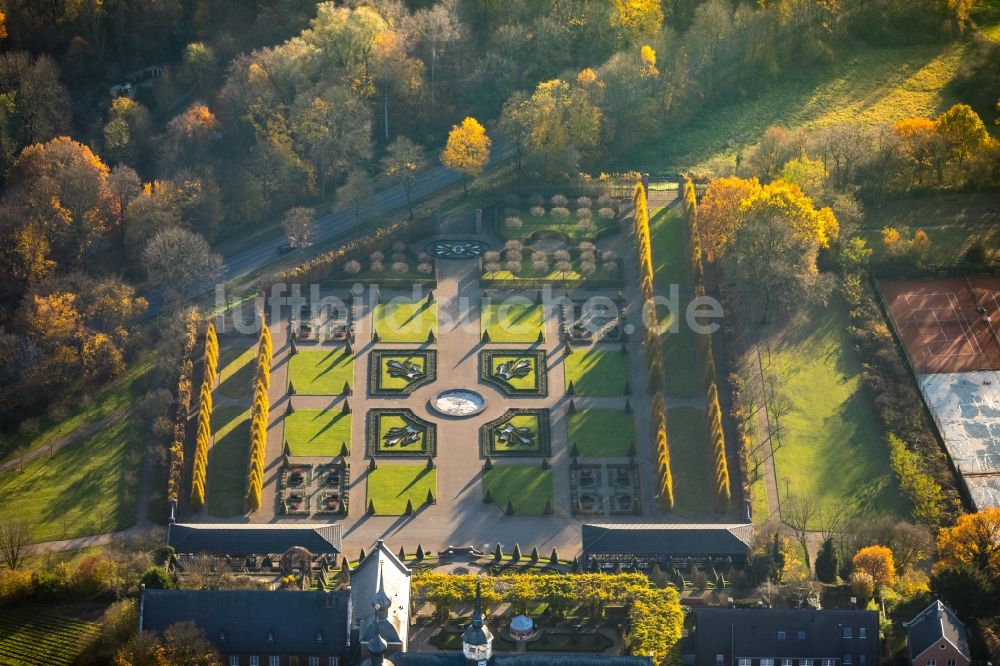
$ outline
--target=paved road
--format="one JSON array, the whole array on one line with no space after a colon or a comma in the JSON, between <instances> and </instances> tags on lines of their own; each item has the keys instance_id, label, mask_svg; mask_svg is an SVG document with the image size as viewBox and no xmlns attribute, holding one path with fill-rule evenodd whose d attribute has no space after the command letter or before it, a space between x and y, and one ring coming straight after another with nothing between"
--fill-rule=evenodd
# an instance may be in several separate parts
<instances>
[{"instance_id":1,"label":"paved road","mask_svg":"<svg viewBox=\"0 0 1000 666\"><path fill-rule=\"evenodd\" d=\"M402 183L377 192L371 204L364 207L358 216L351 210L326 215L317 220L314 242L319 243L364 225L386 213L406 207L406 194ZM241 277L273 262L278 258L277 249L285 242L285 238L281 237L263 242L251 249L226 257L223 269L223 280L227 281ZM414 180L411 186L411 197L414 202L425 198L453 184L460 182L463 176L458 172L442 166L436 166L421 172ZM495 166L505 159L507 151L502 147L493 151L489 167Z\"/></svg>"},{"instance_id":2,"label":"paved road","mask_svg":"<svg viewBox=\"0 0 1000 666\"><path fill-rule=\"evenodd\" d=\"M405 208L407 204L405 189L401 183L376 192L371 202L361 207L359 215L352 210L328 214L316 220L314 243L320 243L365 225L387 213ZM245 276L282 258L277 249L287 241L281 235L262 241L252 248L241 251L224 258L221 282L226 282ZM442 166L435 166L422 171L411 184L411 200L415 203L461 181L463 177L461 173ZM159 313L164 304L161 292L157 290L141 293L149 301L149 306L142 319L147 319ZM487 169L497 166L509 156L510 148L495 145ZM191 296L195 297L210 290L211 286Z\"/></svg>"}]
</instances>

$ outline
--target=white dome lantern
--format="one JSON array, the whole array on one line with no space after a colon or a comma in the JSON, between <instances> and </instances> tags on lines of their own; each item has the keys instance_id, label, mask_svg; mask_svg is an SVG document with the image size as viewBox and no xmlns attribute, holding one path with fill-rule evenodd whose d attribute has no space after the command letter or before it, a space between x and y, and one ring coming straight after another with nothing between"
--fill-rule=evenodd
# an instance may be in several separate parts
<instances>
[{"instance_id":1,"label":"white dome lantern","mask_svg":"<svg viewBox=\"0 0 1000 666\"><path fill-rule=\"evenodd\" d=\"M465 658L475 663L479 666L485 666L492 656L492 644L493 636L488 627L485 626L482 608L480 581L477 579L475 604L471 623L462 635L463 645L463 653Z\"/></svg>"}]
</instances>

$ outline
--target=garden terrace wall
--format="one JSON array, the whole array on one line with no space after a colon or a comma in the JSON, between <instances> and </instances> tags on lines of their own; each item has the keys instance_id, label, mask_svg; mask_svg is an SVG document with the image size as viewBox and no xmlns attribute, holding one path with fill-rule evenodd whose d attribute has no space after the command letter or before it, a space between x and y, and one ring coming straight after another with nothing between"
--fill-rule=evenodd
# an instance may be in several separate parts
<instances>
[{"instance_id":1,"label":"garden terrace wall","mask_svg":"<svg viewBox=\"0 0 1000 666\"><path fill-rule=\"evenodd\" d=\"M187 439L187 425L189 418L192 393L194 360L193 355L202 323L196 309L190 308L185 315L185 336L178 368L178 377L175 391L176 409L175 413L174 434L170 447L167 480L167 501L172 506L176 506L180 495L184 470L185 450Z\"/></svg>"},{"instance_id":2,"label":"garden terrace wall","mask_svg":"<svg viewBox=\"0 0 1000 666\"><path fill-rule=\"evenodd\" d=\"M728 464L723 417L718 397L719 389L717 381L712 336L706 333L697 333L695 337L699 352L699 359L706 391L706 419L712 446L713 472L715 482L716 510L725 511L730 507L732 498L731 491L733 485ZM704 297L706 293L704 283L704 266L698 226L697 198L693 182L685 177L682 187L683 220L687 231L685 244L690 263L690 270L695 286L695 297Z\"/></svg>"},{"instance_id":3,"label":"garden terrace wall","mask_svg":"<svg viewBox=\"0 0 1000 666\"><path fill-rule=\"evenodd\" d=\"M623 279L565 279L523 278L498 279L481 277L479 281L481 287L490 288L526 290L536 290L548 286L559 289L581 289L619 288L625 285Z\"/></svg>"},{"instance_id":4,"label":"garden terrace wall","mask_svg":"<svg viewBox=\"0 0 1000 666\"><path fill-rule=\"evenodd\" d=\"M327 281L332 275L343 271L347 261L365 259L372 251L379 250L387 243L398 240L412 241L432 236L435 232L435 217L428 212L412 220L401 219L357 235L348 240L340 241L337 247L292 268L274 273L268 278L261 281L265 293L269 293L271 285L296 283L301 284Z\"/></svg>"},{"instance_id":5,"label":"garden terrace wall","mask_svg":"<svg viewBox=\"0 0 1000 666\"><path fill-rule=\"evenodd\" d=\"M620 224L623 217L620 212L612 219L613 224L597 229L593 235L581 238L571 239L568 234L554 230L537 230L524 237L512 235L503 228L502 205L492 207L493 224L495 233L499 238L520 240L526 244L533 243L546 238L557 238L567 243L596 242L602 239L617 235L621 232Z\"/></svg>"}]
</instances>

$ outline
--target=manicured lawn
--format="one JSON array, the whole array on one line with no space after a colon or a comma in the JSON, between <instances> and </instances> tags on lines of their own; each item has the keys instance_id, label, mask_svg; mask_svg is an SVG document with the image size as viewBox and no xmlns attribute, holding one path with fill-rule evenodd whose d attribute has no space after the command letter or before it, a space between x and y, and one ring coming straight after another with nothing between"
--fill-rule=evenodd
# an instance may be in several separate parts
<instances>
[{"instance_id":1,"label":"manicured lawn","mask_svg":"<svg viewBox=\"0 0 1000 666\"><path fill-rule=\"evenodd\" d=\"M494 430L492 449L501 454L505 452L517 452L521 453L535 451L541 451L543 436L539 422L540 417L536 414L522 414L514 416ZM518 429L526 429L532 438L531 444L526 445L510 441L504 442L499 439L497 431L508 423Z\"/></svg>"},{"instance_id":2,"label":"manicured lawn","mask_svg":"<svg viewBox=\"0 0 1000 666\"><path fill-rule=\"evenodd\" d=\"M505 382L515 389L522 390L532 390L537 388L538 384L538 377L537 373L536 360L533 356L513 355L494 355L491 358L493 376ZM505 364L510 367L522 361L527 361L530 366L526 375L520 376L515 376L501 377L496 374L499 368Z\"/></svg>"},{"instance_id":3,"label":"manicured lawn","mask_svg":"<svg viewBox=\"0 0 1000 666\"><path fill-rule=\"evenodd\" d=\"M903 118L935 116L956 101L947 86L959 69L968 46L957 41L899 47L856 47L824 69L811 68L802 74L791 74L755 93L751 92L744 101L724 106L714 105L711 113L701 113L683 127L673 127L659 137L651 139L629 155L627 169L664 170L690 168L699 171L723 163L732 169L738 152L746 153L749 146L757 142L770 125L780 125L790 130L846 124L885 125Z\"/></svg>"},{"instance_id":4,"label":"manicured lawn","mask_svg":"<svg viewBox=\"0 0 1000 666\"><path fill-rule=\"evenodd\" d=\"M685 248L685 237L683 225L678 207L670 208L655 208L651 210L650 230L655 287L666 295L671 285L675 284L684 287L691 287L691 282Z\"/></svg>"},{"instance_id":5,"label":"manicured lawn","mask_svg":"<svg viewBox=\"0 0 1000 666\"><path fill-rule=\"evenodd\" d=\"M516 515L543 515L546 503L553 497L552 470L542 470L539 464L496 464L493 469L485 473L483 479L484 494L488 489L493 497L494 503L501 511L505 510L509 501L513 502Z\"/></svg>"},{"instance_id":6,"label":"manicured lawn","mask_svg":"<svg viewBox=\"0 0 1000 666\"><path fill-rule=\"evenodd\" d=\"M389 455L400 453L412 454L427 451L427 438L426 431L419 433L413 442L408 442L387 446L384 438L393 428L404 429L413 425L410 420L402 416L394 414L381 414L378 418L378 440L380 452Z\"/></svg>"},{"instance_id":7,"label":"manicured lawn","mask_svg":"<svg viewBox=\"0 0 1000 666\"><path fill-rule=\"evenodd\" d=\"M692 518L706 518L713 514L712 508L714 500L714 482L710 468L708 432L703 411L693 408L677 408L668 410L667 421L672 473L674 486L675 507L674 513Z\"/></svg>"},{"instance_id":8,"label":"manicured lawn","mask_svg":"<svg viewBox=\"0 0 1000 666\"><path fill-rule=\"evenodd\" d=\"M389 302L376 305L374 313L374 330L378 332L381 342L404 342L421 343L427 341L430 331L437 335L438 316L437 304L421 300L414 303L404 298L394 298Z\"/></svg>"},{"instance_id":9,"label":"manicured lawn","mask_svg":"<svg viewBox=\"0 0 1000 666\"><path fill-rule=\"evenodd\" d=\"M251 395L253 383L256 372L256 360L258 349L257 344L248 338L248 348L241 345L226 346L221 351L219 365L219 383L218 392L225 397L238 398Z\"/></svg>"},{"instance_id":10,"label":"manicured lawn","mask_svg":"<svg viewBox=\"0 0 1000 666\"><path fill-rule=\"evenodd\" d=\"M481 332L489 332L491 342L531 343L536 341L543 328L544 307L540 304L531 303L522 297L508 301L500 302L484 302L481 318Z\"/></svg>"},{"instance_id":11,"label":"manicured lawn","mask_svg":"<svg viewBox=\"0 0 1000 666\"><path fill-rule=\"evenodd\" d=\"M340 455L343 444L350 450L351 443L351 415L342 413L339 406L323 410L299 410L284 417L284 442L289 446L290 456L311 456L334 457Z\"/></svg>"},{"instance_id":12,"label":"manicured lawn","mask_svg":"<svg viewBox=\"0 0 1000 666\"><path fill-rule=\"evenodd\" d=\"M705 395L701 374L699 370L697 341L695 332L682 319L676 332L665 332L661 337L661 341L665 366L664 370L665 392L667 396L684 399L701 397ZM682 307L686 307L687 303L682 301Z\"/></svg>"},{"instance_id":13,"label":"manicured lawn","mask_svg":"<svg viewBox=\"0 0 1000 666\"><path fill-rule=\"evenodd\" d=\"M395 390L400 391L404 389L413 381L405 376L394 376L390 371L389 362L395 361L405 367L405 364L412 364L421 373L425 375L427 371L426 364L426 360L423 354L417 353L418 354L394 355L383 355L380 359L380 370L379 387L384 390Z\"/></svg>"},{"instance_id":14,"label":"manicured lawn","mask_svg":"<svg viewBox=\"0 0 1000 666\"><path fill-rule=\"evenodd\" d=\"M310 351L300 351L290 358L288 376L298 395L340 395L346 382L353 387L354 355L346 353L342 346L332 350Z\"/></svg>"},{"instance_id":15,"label":"manicured lawn","mask_svg":"<svg viewBox=\"0 0 1000 666\"><path fill-rule=\"evenodd\" d=\"M27 520L31 524L31 541L47 541L71 538L125 529L135 523L137 512L136 504L142 457L142 447L147 440L147 434L137 418L127 418L112 424L91 436L25 465L22 469L6 473L0 477L0 520L15 518Z\"/></svg>"},{"instance_id":16,"label":"manicured lawn","mask_svg":"<svg viewBox=\"0 0 1000 666\"><path fill-rule=\"evenodd\" d=\"M681 300L678 312L669 312L664 308L660 314L662 325L669 326L674 318L678 319L677 332L666 331L661 336L665 366L664 371L667 396L679 398L694 398L704 395L704 389L698 368L695 334L686 323L687 300ZM671 285L678 285L682 289L690 289L691 285L684 243L683 223L676 208L654 209L650 224L651 240L656 288L664 295L668 294Z\"/></svg>"},{"instance_id":17,"label":"manicured lawn","mask_svg":"<svg viewBox=\"0 0 1000 666\"><path fill-rule=\"evenodd\" d=\"M581 409L568 417L568 439L571 449L574 443L581 457L627 457L635 438L634 416L623 411L597 409Z\"/></svg>"},{"instance_id":18,"label":"manicured lawn","mask_svg":"<svg viewBox=\"0 0 1000 666\"><path fill-rule=\"evenodd\" d=\"M614 281L621 283L622 277L620 270L608 271L603 270L599 262L594 273L585 276L581 272L581 261L575 257L571 260L572 270L565 272L556 271L551 265L549 270L540 272L535 270L532 264L528 261L522 262L522 270L515 274L505 269L497 271L485 271L482 278L490 280L507 280L511 281L522 280L557 280L561 281L572 280L583 282L589 280ZM553 266L555 261L550 262Z\"/></svg>"},{"instance_id":19,"label":"manicured lawn","mask_svg":"<svg viewBox=\"0 0 1000 666\"><path fill-rule=\"evenodd\" d=\"M137 400L146 395L154 366L149 357L145 356L134 364L121 376L104 388L97 391L92 399L72 399L68 401L69 408L64 418L58 419L46 416L37 420L37 432L23 424L17 432L0 438L0 462L52 444L66 436L84 428L89 424L100 420L116 411L130 406Z\"/></svg>"},{"instance_id":20,"label":"manicured lawn","mask_svg":"<svg viewBox=\"0 0 1000 666\"><path fill-rule=\"evenodd\" d=\"M560 219L549 212L539 217L532 216L529 210L521 210L517 215L523 222L523 226L519 229L509 229L502 222L496 226L501 237L527 240L535 233L556 233L566 235L570 241L579 241L593 238L606 229L618 228L618 223L615 218L607 219L600 217L597 213L597 206L595 201L591 219L594 224L592 231L585 231L579 224L579 218L575 212L575 204L571 204L569 216ZM551 203L546 202L545 206L548 211L551 207Z\"/></svg>"},{"instance_id":21,"label":"manicured lawn","mask_svg":"<svg viewBox=\"0 0 1000 666\"><path fill-rule=\"evenodd\" d=\"M380 464L376 470L367 473L367 495L365 507L366 511L369 502L374 502L376 515L404 515L408 499L412 503L413 509L417 512L425 503L429 489L437 496L436 480L437 469L428 470L424 464Z\"/></svg>"},{"instance_id":22,"label":"manicured lawn","mask_svg":"<svg viewBox=\"0 0 1000 666\"><path fill-rule=\"evenodd\" d=\"M565 357L565 379L567 388L572 381L575 395L586 396L623 396L626 383L629 379L628 356L618 351L590 349L586 351L577 351Z\"/></svg>"},{"instance_id":23,"label":"manicured lawn","mask_svg":"<svg viewBox=\"0 0 1000 666\"><path fill-rule=\"evenodd\" d=\"M782 394L790 406L789 413L781 418L780 445L776 446L775 459L778 488L783 501L787 495L817 499L831 506L844 507L852 514L886 514L903 519L907 513L889 464L888 454L872 399L863 386L860 365L846 332L849 322L842 303L836 301L824 308L817 307L787 329L782 343L771 346L769 372L780 380Z\"/></svg>"},{"instance_id":24,"label":"manicured lawn","mask_svg":"<svg viewBox=\"0 0 1000 666\"><path fill-rule=\"evenodd\" d=\"M246 485L249 456L250 422L249 411L241 407L224 407L213 410L212 425L215 440L209 452L206 486L206 509L210 515L222 518L242 515L245 505Z\"/></svg>"}]
</instances>

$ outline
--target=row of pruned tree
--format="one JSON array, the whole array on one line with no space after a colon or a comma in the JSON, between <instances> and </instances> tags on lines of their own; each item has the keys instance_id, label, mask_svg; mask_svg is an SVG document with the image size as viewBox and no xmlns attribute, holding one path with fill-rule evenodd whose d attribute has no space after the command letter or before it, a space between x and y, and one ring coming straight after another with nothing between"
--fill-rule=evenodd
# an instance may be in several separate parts
<instances>
[{"instance_id":1,"label":"row of pruned tree","mask_svg":"<svg viewBox=\"0 0 1000 666\"><path fill-rule=\"evenodd\" d=\"M196 309L190 308L184 315L184 337L182 345L175 392L176 410L172 436L168 451L167 496L168 501L175 502L179 500L185 461L185 448L192 393L193 355L198 336L200 318Z\"/></svg>"},{"instance_id":2,"label":"row of pruned tree","mask_svg":"<svg viewBox=\"0 0 1000 666\"><path fill-rule=\"evenodd\" d=\"M662 345L657 326L647 326L644 342L648 372L648 388L653 394L651 418L655 440L655 449L659 502L662 509L671 510L674 506L673 478L670 463L670 454L667 427L667 412L663 396L664 378ZM651 307L653 318L657 318L654 301L654 278L647 194L642 182L636 184L633 193L633 208L634 234L639 262L639 283L644 302L644 314Z\"/></svg>"},{"instance_id":3,"label":"row of pruned tree","mask_svg":"<svg viewBox=\"0 0 1000 666\"><path fill-rule=\"evenodd\" d=\"M254 383L253 399L251 408L250 453L248 477L247 504L250 510L255 511L260 508L262 499L263 471L265 458L269 411L270 364L273 353L272 343L268 325L263 321L258 345L257 368Z\"/></svg>"},{"instance_id":4,"label":"row of pruned tree","mask_svg":"<svg viewBox=\"0 0 1000 666\"><path fill-rule=\"evenodd\" d=\"M712 450L713 477L716 508L720 511L726 511L731 505L731 490L721 409L719 401L712 339L709 333L697 332L696 337L700 358L700 365L706 390L706 419ZM695 296L705 297L703 256L698 225L698 212L696 191L693 182L690 178L685 178L683 186L683 217L687 232L686 241L688 255L690 262L690 271L695 282Z\"/></svg>"},{"instance_id":5,"label":"row of pruned tree","mask_svg":"<svg viewBox=\"0 0 1000 666\"><path fill-rule=\"evenodd\" d=\"M203 377L199 399L199 410L192 476L191 505L194 510L200 510L204 505L208 458L208 450L211 439L211 419L213 406L212 393L216 381L219 358L219 345L214 325L210 322L206 330L204 352Z\"/></svg>"}]
</instances>

